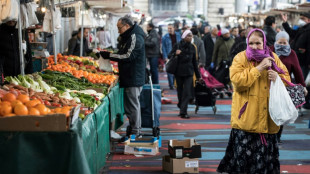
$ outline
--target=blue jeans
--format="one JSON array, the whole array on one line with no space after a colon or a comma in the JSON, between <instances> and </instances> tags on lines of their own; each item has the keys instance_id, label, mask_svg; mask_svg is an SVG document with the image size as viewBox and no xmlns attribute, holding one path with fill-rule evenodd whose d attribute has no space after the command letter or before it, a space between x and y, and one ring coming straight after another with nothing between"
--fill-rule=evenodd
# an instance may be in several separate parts
<instances>
[{"instance_id":1,"label":"blue jeans","mask_svg":"<svg viewBox=\"0 0 310 174\"><path fill-rule=\"evenodd\" d=\"M167 73L167 76L170 89L171 88L174 86L174 75L169 73Z\"/></svg>"},{"instance_id":2,"label":"blue jeans","mask_svg":"<svg viewBox=\"0 0 310 174\"><path fill-rule=\"evenodd\" d=\"M156 57L148 57L148 60L150 64L150 70L152 79L152 83L155 84L159 84L158 73L158 58Z\"/></svg>"}]
</instances>

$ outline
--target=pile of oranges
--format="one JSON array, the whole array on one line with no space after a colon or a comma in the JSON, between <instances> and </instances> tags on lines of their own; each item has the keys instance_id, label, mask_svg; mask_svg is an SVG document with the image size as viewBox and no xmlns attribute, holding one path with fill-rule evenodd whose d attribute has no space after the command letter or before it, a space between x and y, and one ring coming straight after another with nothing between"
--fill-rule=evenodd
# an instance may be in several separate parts
<instances>
[{"instance_id":1,"label":"pile of oranges","mask_svg":"<svg viewBox=\"0 0 310 174\"><path fill-rule=\"evenodd\" d=\"M0 102L0 116L7 116L5 117L14 116L21 116L30 115L35 116L53 114L57 113L64 114L68 117L70 114L71 107L67 106L60 108L51 109L45 106L40 100L36 99L30 100L29 96L24 94L19 94L17 97L15 94L9 92L9 93L5 94Z\"/></svg>"}]
</instances>

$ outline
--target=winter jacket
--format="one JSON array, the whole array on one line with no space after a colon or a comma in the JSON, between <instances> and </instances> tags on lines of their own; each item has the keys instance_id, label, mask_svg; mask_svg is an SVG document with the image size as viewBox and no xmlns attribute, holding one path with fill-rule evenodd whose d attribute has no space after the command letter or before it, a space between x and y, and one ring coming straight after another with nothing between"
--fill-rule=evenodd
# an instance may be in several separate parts
<instances>
[{"instance_id":1,"label":"winter jacket","mask_svg":"<svg viewBox=\"0 0 310 174\"><path fill-rule=\"evenodd\" d=\"M20 74L21 74L20 59L19 48L18 29L15 28L17 27L11 27L4 23L0 25L0 78L3 72L4 77L5 76L16 76ZM28 36L26 33L25 37L27 48L27 52L24 56L25 63L25 67L24 70L25 74L28 74L33 72L32 60L31 49L29 42Z\"/></svg>"},{"instance_id":2,"label":"winter jacket","mask_svg":"<svg viewBox=\"0 0 310 174\"><path fill-rule=\"evenodd\" d=\"M136 24L133 26L122 34L121 34L119 38L118 51L115 55L111 53L109 59L113 60L118 62L119 73L120 87L139 87L145 85L145 70L146 66L145 47L144 41L145 35L141 27Z\"/></svg>"},{"instance_id":3,"label":"winter jacket","mask_svg":"<svg viewBox=\"0 0 310 174\"><path fill-rule=\"evenodd\" d=\"M224 41L222 37L220 37L216 40L213 52L212 61L215 65L216 66L220 65L221 62L225 60L229 62L231 62L230 53L231 48L234 43L234 39L230 38L228 41Z\"/></svg>"},{"instance_id":4,"label":"winter jacket","mask_svg":"<svg viewBox=\"0 0 310 174\"><path fill-rule=\"evenodd\" d=\"M233 59L238 53L243 51L246 50L247 45L246 42L246 37L239 37L235 38L235 41L230 51L230 54L232 61Z\"/></svg>"},{"instance_id":5,"label":"winter jacket","mask_svg":"<svg viewBox=\"0 0 310 174\"><path fill-rule=\"evenodd\" d=\"M171 39L169 33L167 33L167 34L163 36L162 41L162 51L163 57L164 59L168 58L168 56L172 48L173 48ZM181 34L180 36L179 32L175 32L176 36L176 39L177 43L181 41Z\"/></svg>"},{"instance_id":6,"label":"winter jacket","mask_svg":"<svg viewBox=\"0 0 310 174\"><path fill-rule=\"evenodd\" d=\"M80 44L81 46L80 37L79 39L77 35L73 37L68 41L68 53L66 54L71 55L80 56ZM92 52L92 50L88 48L88 43L87 39L83 39L83 49L82 56L86 56L88 54Z\"/></svg>"},{"instance_id":7,"label":"winter jacket","mask_svg":"<svg viewBox=\"0 0 310 174\"><path fill-rule=\"evenodd\" d=\"M265 25L263 29L264 32L266 36L267 42L267 46L272 46L274 44L276 35L277 34L275 30L270 26Z\"/></svg>"},{"instance_id":8,"label":"winter jacket","mask_svg":"<svg viewBox=\"0 0 310 174\"><path fill-rule=\"evenodd\" d=\"M287 33L289 34L290 38L290 42L291 48L295 51L297 55L301 66L309 66L310 64L310 23L309 23L304 26L299 28L298 30L294 30L290 28L289 24L286 22L287 23L283 23L282 25ZM303 53L302 54L299 50L299 48L305 49L307 50Z\"/></svg>"},{"instance_id":9,"label":"winter jacket","mask_svg":"<svg viewBox=\"0 0 310 174\"><path fill-rule=\"evenodd\" d=\"M247 132L258 133L265 133L274 134L278 132L280 128L272 120L269 114L269 110L268 106L269 102L269 92L270 82L268 79L267 69L261 72L260 73L256 67L259 63L249 62L246 56L246 52L244 51L236 55L234 59L230 68L230 77L232 85L234 90L232 100L231 123L232 128L240 129ZM286 68L274 52L275 62L279 68L285 71L285 74L278 74L283 78L290 81L290 77ZM239 115L241 110L245 106L246 108L242 115Z\"/></svg>"},{"instance_id":10,"label":"winter jacket","mask_svg":"<svg viewBox=\"0 0 310 174\"><path fill-rule=\"evenodd\" d=\"M206 60L206 64L204 65L209 66L212 60L212 56L214 48L214 44L215 44L212 39L212 35L210 34L208 34L203 37L203 38L205 49Z\"/></svg>"},{"instance_id":11,"label":"winter jacket","mask_svg":"<svg viewBox=\"0 0 310 174\"><path fill-rule=\"evenodd\" d=\"M193 44L186 42L183 40L181 40L180 43L176 44L172 49L169 55L168 56L169 59L175 56L176 50L180 48L181 52L178 56L177 54L178 63L176 73L173 75L178 76L193 76L193 75L195 71L196 78L198 79L200 78L200 74L198 70L198 67L196 59L196 50Z\"/></svg>"},{"instance_id":12,"label":"winter jacket","mask_svg":"<svg viewBox=\"0 0 310 174\"><path fill-rule=\"evenodd\" d=\"M297 84L301 84L302 86L306 87L304 80L304 79L300 65L296 54L294 50L291 50L291 52L288 56L284 56L282 55L279 57L282 62L286 67L290 75L291 74L293 73L295 79L295 83ZM274 53L275 51L274 46L271 46L270 48Z\"/></svg>"},{"instance_id":13,"label":"winter jacket","mask_svg":"<svg viewBox=\"0 0 310 174\"><path fill-rule=\"evenodd\" d=\"M152 29L149 33L145 39L145 45L146 53L146 57L153 58L153 57L155 58L159 58L160 56L160 46L159 35L158 35L156 30L154 29Z\"/></svg>"},{"instance_id":14,"label":"winter jacket","mask_svg":"<svg viewBox=\"0 0 310 174\"><path fill-rule=\"evenodd\" d=\"M194 43L196 45L198 53L198 62L201 64L205 65L206 61L205 50L204 44L202 40L196 36L193 37Z\"/></svg>"}]
</instances>

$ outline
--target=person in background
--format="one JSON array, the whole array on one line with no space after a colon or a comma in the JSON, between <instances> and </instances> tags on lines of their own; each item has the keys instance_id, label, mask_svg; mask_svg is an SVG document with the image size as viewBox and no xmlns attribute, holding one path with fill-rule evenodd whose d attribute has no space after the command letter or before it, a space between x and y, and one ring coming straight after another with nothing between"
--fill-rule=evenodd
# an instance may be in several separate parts
<instances>
[{"instance_id":1,"label":"person in background","mask_svg":"<svg viewBox=\"0 0 310 174\"><path fill-rule=\"evenodd\" d=\"M271 52L269 48L266 44L266 38L264 32L259 29L252 29L247 38L248 42L246 51L239 53L233 60L230 70L230 78L234 89L232 101L231 120L231 126L232 128L227 148L225 154L218 167L216 172L223 173L246 173L250 174L265 173L271 174L280 173L279 150L277 139L277 133L280 127L276 125L270 117L268 109L269 89L270 81L275 81L278 73L280 77L290 81L290 77L286 68L276 54Z\"/></svg>"},{"instance_id":2,"label":"person in background","mask_svg":"<svg viewBox=\"0 0 310 174\"><path fill-rule=\"evenodd\" d=\"M205 48L206 61L205 66L206 70L210 65L212 60L212 56L214 48L214 45L218 37L217 34L218 36L218 31L217 27L213 27L211 30L211 34L205 35L203 38L203 40Z\"/></svg>"},{"instance_id":3,"label":"person in background","mask_svg":"<svg viewBox=\"0 0 310 174\"><path fill-rule=\"evenodd\" d=\"M275 30L276 25L275 21L275 17L273 16L267 16L264 21L264 26L263 30L265 33L267 40L267 44L268 46L272 46L273 45L275 41L275 37L277 33Z\"/></svg>"},{"instance_id":4,"label":"person in background","mask_svg":"<svg viewBox=\"0 0 310 174\"><path fill-rule=\"evenodd\" d=\"M66 54L71 55L80 56L80 52L81 36L81 28L79 28L78 33L78 34L72 37L68 42L68 53ZM86 56L88 54L92 52L92 49L89 49L88 44L88 39L89 30L88 28L84 28L83 31L83 47L82 56Z\"/></svg>"},{"instance_id":5,"label":"person in background","mask_svg":"<svg viewBox=\"0 0 310 174\"><path fill-rule=\"evenodd\" d=\"M239 37L235 38L235 41L230 51L230 53L231 59L232 59L240 52L245 50L246 48L246 36L247 30L243 29L241 29L239 33Z\"/></svg>"},{"instance_id":6,"label":"person in background","mask_svg":"<svg viewBox=\"0 0 310 174\"><path fill-rule=\"evenodd\" d=\"M310 62L310 13L301 13L300 16L299 22L298 22L300 26L297 30L293 30L289 25L287 22L287 16L286 14L282 14L281 13L283 22L282 25L285 30L289 35L291 39L290 45L292 50L293 49L296 53L303 73L304 78L306 78L308 74L309 70ZM309 93L306 97L306 104L303 105L304 108L309 109L310 109L310 98ZM307 88L308 92L310 89L308 88Z\"/></svg>"},{"instance_id":7,"label":"person in background","mask_svg":"<svg viewBox=\"0 0 310 174\"><path fill-rule=\"evenodd\" d=\"M205 36L210 34L211 27L210 26L206 26L204 27L204 31L202 37L202 38L205 37Z\"/></svg>"},{"instance_id":8,"label":"person in background","mask_svg":"<svg viewBox=\"0 0 310 174\"><path fill-rule=\"evenodd\" d=\"M216 68L217 69L223 61L227 61L230 65L231 61L230 52L231 48L234 43L234 38L233 40L230 36L229 30L225 28L223 28L221 32L221 37L220 37L216 40L213 53L212 58L211 68Z\"/></svg>"},{"instance_id":9,"label":"person in background","mask_svg":"<svg viewBox=\"0 0 310 174\"><path fill-rule=\"evenodd\" d=\"M111 41L110 32L104 30L106 29L103 27L102 26L98 32L97 32L96 36L99 40L99 46L101 49L110 48L112 46Z\"/></svg>"},{"instance_id":10,"label":"person in background","mask_svg":"<svg viewBox=\"0 0 310 174\"><path fill-rule=\"evenodd\" d=\"M181 41L181 37L180 33L176 32L175 31L174 26L173 24L169 24L168 27L168 32L167 34L163 36L162 41L162 52L164 60L167 61L168 56L170 52L174 45ZM174 89L174 78L173 74L167 73L168 80L169 86L170 89Z\"/></svg>"},{"instance_id":11,"label":"person in background","mask_svg":"<svg viewBox=\"0 0 310 174\"><path fill-rule=\"evenodd\" d=\"M187 119L191 118L188 115L187 110L189 102L189 101L192 97L191 93L188 91L191 91L193 83L193 76L195 71L196 78L200 81L203 81L200 77L196 60L196 50L192 44L191 44L193 36L191 31L190 30L186 30L182 35L182 40L173 47L169 55L169 59L175 56L177 56L178 62L177 69L175 75L177 86L178 101L179 101L177 105L180 109L180 114L181 118Z\"/></svg>"},{"instance_id":12,"label":"person in background","mask_svg":"<svg viewBox=\"0 0 310 174\"><path fill-rule=\"evenodd\" d=\"M193 35L193 43L196 47L198 52L198 66L200 67L204 67L205 65L206 60L205 51L205 47L203 42L198 36L198 29L196 28L192 28L191 31Z\"/></svg>"},{"instance_id":13,"label":"person in background","mask_svg":"<svg viewBox=\"0 0 310 174\"><path fill-rule=\"evenodd\" d=\"M278 34L281 30L282 32L282 27L281 26L277 26L275 30L276 30L276 31Z\"/></svg>"},{"instance_id":14,"label":"person in background","mask_svg":"<svg viewBox=\"0 0 310 174\"><path fill-rule=\"evenodd\" d=\"M117 25L118 31L120 35L119 37L118 52L114 54L107 51L101 51L100 53L103 58L118 62L119 72L119 79L120 87L124 89L124 107L125 113L129 120L129 125L126 131L126 136L135 135L137 137L141 137L141 111L139 98L142 90L142 87L145 83L145 71L146 63L145 50L145 46L144 42L145 34L141 27L136 23L134 24L130 18L126 16L119 19Z\"/></svg>"},{"instance_id":15,"label":"person in background","mask_svg":"<svg viewBox=\"0 0 310 174\"><path fill-rule=\"evenodd\" d=\"M282 62L286 67L290 75L293 74L295 81L296 84L300 84L304 86L304 90L305 96L306 96L308 92L305 84L304 79L297 56L294 50L291 50L291 48L289 44L289 35L284 31L280 31L276 36L276 41L274 45L275 46L271 46L271 50L277 54ZM281 141L281 136L283 128L283 126L280 126L280 129L277 135L278 141L279 143L283 143Z\"/></svg>"},{"instance_id":16,"label":"person in background","mask_svg":"<svg viewBox=\"0 0 310 174\"><path fill-rule=\"evenodd\" d=\"M145 42L146 56L150 64L150 70L153 84L159 84L158 75L158 60L160 56L160 46L159 35L158 35L154 25L152 23L148 23L147 26L147 35L145 39Z\"/></svg>"},{"instance_id":17,"label":"person in background","mask_svg":"<svg viewBox=\"0 0 310 174\"><path fill-rule=\"evenodd\" d=\"M231 30L231 35L233 39L234 37L234 39L238 37L239 37L239 31L238 27L233 27Z\"/></svg>"},{"instance_id":18,"label":"person in background","mask_svg":"<svg viewBox=\"0 0 310 174\"><path fill-rule=\"evenodd\" d=\"M20 49L18 33L18 29L16 28L17 22L17 20L12 20L2 23L0 26L0 65L0 82L3 83L3 77L10 76L16 76L20 74L21 74L20 53ZM24 39L26 43L22 44L24 57L24 70L25 74L29 74L33 72L32 59L31 49L28 38L28 35L26 34Z\"/></svg>"}]
</instances>

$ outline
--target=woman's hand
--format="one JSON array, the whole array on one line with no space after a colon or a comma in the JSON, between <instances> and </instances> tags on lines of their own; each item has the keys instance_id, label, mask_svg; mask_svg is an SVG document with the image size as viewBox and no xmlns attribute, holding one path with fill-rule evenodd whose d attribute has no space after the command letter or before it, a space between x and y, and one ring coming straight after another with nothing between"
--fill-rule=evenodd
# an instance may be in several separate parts
<instances>
[{"instance_id":1,"label":"woman's hand","mask_svg":"<svg viewBox=\"0 0 310 174\"><path fill-rule=\"evenodd\" d=\"M181 52L181 50L176 50L176 55L179 55Z\"/></svg>"},{"instance_id":2,"label":"woman's hand","mask_svg":"<svg viewBox=\"0 0 310 174\"><path fill-rule=\"evenodd\" d=\"M304 95L307 96L308 92L305 86L304 88Z\"/></svg>"},{"instance_id":3,"label":"woman's hand","mask_svg":"<svg viewBox=\"0 0 310 174\"><path fill-rule=\"evenodd\" d=\"M281 13L282 19L282 20L284 23L287 22L287 14L285 14Z\"/></svg>"},{"instance_id":4,"label":"woman's hand","mask_svg":"<svg viewBox=\"0 0 310 174\"><path fill-rule=\"evenodd\" d=\"M259 63L260 64L255 67L261 72L266 69L272 66L272 61L274 61L272 57L268 57L266 58L265 58Z\"/></svg>"},{"instance_id":5,"label":"woman's hand","mask_svg":"<svg viewBox=\"0 0 310 174\"><path fill-rule=\"evenodd\" d=\"M273 70L268 70L268 79L271 81L275 82L275 81L277 77L277 72L276 72Z\"/></svg>"}]
</instances>

